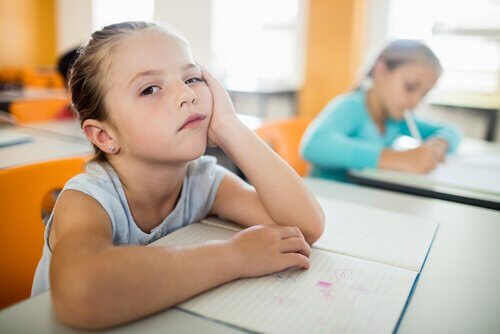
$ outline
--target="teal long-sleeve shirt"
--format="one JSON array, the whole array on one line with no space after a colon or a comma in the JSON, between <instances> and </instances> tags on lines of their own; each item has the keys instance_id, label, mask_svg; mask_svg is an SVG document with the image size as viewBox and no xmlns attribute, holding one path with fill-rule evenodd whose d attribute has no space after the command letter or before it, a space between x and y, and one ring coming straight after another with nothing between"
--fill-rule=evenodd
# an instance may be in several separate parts
<instances>
[{"instance_id":1,"label":"teal long-sleeve shirt","mask_svg":"<svg viewBox=\"0 0 500 334\"><path fill-rule=\"evenodd\" d=\"M335 98L329 103L307 129L302 139L300 150L303 158L314 165L310 176L347 181L347 169L377 168L382 150L391 146L396 139L403 135L410 136L410 132L406 123L402 120L388 119L385 124L385 133L381 133L372 119L367 109L366 102L366 91L358 90ZM453 152L459 144L461 137L460 133L455 127L421 120L415 117L415 122L421 135L424 140L434 137L444 139L448 144L448 152Z\"/></svg>"}]
</instances>

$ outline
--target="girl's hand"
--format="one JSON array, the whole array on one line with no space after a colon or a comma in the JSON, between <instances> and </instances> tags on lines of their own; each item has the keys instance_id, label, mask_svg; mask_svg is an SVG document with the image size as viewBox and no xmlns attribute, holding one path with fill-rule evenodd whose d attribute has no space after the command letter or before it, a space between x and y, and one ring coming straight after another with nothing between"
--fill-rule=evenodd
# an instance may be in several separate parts
<instances>
[{"instance_id":1,"label":"girl's hand","mask_svg":"<svg viewBox=\"0 0 500 334\"><path fill-rule=\"evenodd\" d=\"M420 147L406 151L402 152L404 163L404 170L415 173L427 173L435 169L440 161L441 158L436 154L432 148L426 145L421 145Z\"/></svg>"},{"instance_id":2,"label":"girl's hand","mask_svg":"<svg viewBox=\"0 0 500 334\"><path fill-rule=\"evenodd\" d=\"M435 155L436 159L441 162L443 162L445 158L448 145L446 141L442 139L438 138L431 138L424 143L424 146L428 147Z\"/></svg>"},{"instance_id":3,"label":"girl's hand","mask_svg":"<svg viewBox=\"0 0 500 334\"><path fill-rule=\"evenodd\" d=\"M280 271L290 267L300 267L305 269L309 269L310 263L308 258L310 254L310 247L297 227L280 226L257 225L244 230L238 233L229 241L239 259L240 266L239 277L256 277Z\"/></svg>"},{"instance_id":4,"label":"girl's hand","mask_svg":"<svg viewBox=\"0 0 500 334\"><path fill-rule=\"evenodd\" d=\"M202 75L212 93L213 99L213 109L209 127L208 140L209 138L209 146L215 145L220 146L222 133L225 129L232 127L241 123L237 116L232 102L227 92L219 81L209 72L204 68L202 68Z\"/></svg>"}]
</instances>

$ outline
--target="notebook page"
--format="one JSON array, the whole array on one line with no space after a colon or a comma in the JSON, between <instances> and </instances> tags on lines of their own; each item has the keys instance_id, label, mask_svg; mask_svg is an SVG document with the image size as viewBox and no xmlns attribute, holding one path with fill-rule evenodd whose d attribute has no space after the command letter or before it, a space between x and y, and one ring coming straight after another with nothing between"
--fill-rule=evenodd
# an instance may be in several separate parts
<instances>
[{"instance_id":1,"label":"notebook page","mask_svg":"<svg viewBox=\"0 0 500 334\"><path fill-rule=\"evenodd\" d=\"M485 192L500 195L500 155L489 155L460 155L448 157L445 163L441 164L432 172L426 176L433 181L440 183L444 185L453 186L469 190Z\"/></svg>"},{"instance_id":2,"label":"notebook page","mask_svg":"<svg viewBox=\"0 0 500 334\"><path fill-rule=\"evenodd\" d=\"M263 277L237 280L208 291L177 306L191 312L254 331L272 333L391 333L395 327L414 283L417 273L399 268L313 249L310 258L312 267L308 270L292 269ZM211 239L227 239L236 232L204 224L192 224L157 241L153 245L189 245Z\"/></svg>"},{"instance_id":3,"label":"notebook page","mask_svg":"<svg viewBox=\"0 0 500 334\"><path fill-rule=\"evenodd\" d=\"M188 246L198 244L210 240L226 240L231 238L236 232L233 230L216 227L208 224L194 223L175 231L156 241L150 244L152 246Z\"/></svg>"},{"instance_id":4,"label":"notebook page","mask_svg":"<svg viewBox=\"0 0 500 334\"><path fill-rule=\"evenodd\" d=\"M424 262L437 229L437 223L412 216L326 198L318 197L318 200L324 211L326 219L324 232L320 239L313 245L315 248L395 266L419 272Z\"/></svg>"}]
</instances>

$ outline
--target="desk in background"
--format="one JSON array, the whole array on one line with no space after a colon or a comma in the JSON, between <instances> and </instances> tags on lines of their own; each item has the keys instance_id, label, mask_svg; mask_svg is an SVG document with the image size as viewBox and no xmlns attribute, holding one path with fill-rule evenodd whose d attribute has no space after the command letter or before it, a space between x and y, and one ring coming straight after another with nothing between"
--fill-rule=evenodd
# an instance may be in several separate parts
<instances>
[{"instance_id":1,"label":"desk in background","mask_svg":"<svg viewBox=\"0 0 500 334\"><path fill-rule=\"evenodd\" d=\"M289 87L281 86L272 86L268 87L262 86L257 86L253 87L227 88L228 92L234 104L237 105L238 101L240 97L251 96L256 96L258 99L258 117L264 118L268 116L269 100L273 98L284 97L289 100L293 110L292 114L296 114L296 107L297 103L296 99L297 93L297 89Z\"/></svg>"},{"instance_id":2,"label":"desk in background","mask_svg":"<svg viewBox=\"0 0 500 334\"><path fill-rule=\"evenodd\" d=\"M16 133L30 137L30 141L0 148L0 169L14 166L42 161L59 158L91 154L93 152L92 145L86 139L75 136L68 136L46 131L10 125L0 126L0 131Z\"/></svg>"},{"instance_id":3,"label":"desk in background","mask_svg":"<svg viewBox=\"0 0 500 334\"><path fill-rule=\"evenodd\" d=\"M500 266L496 265L500 251L500 244L497 239L500 234L500 212L491 210L381 190L361 187L354 185L315 179L306 179L306 183L315 195L417 216L438 221L440 226L415 290L400 324L398 333L496 333L500 327L500 318L498 314L500 307ZM185 312L174 307L141 320L107 331L107 333L134 333L138 332L157 333L242 333L242 330ZM55 319L49 292L31 299L27 300L0 312L0 327L4 332L73 333L79 332L63 325Z\"/></svg>"},{"instance_id":4,"label":"desk in background","mask_svg":"<svg viewBox=\"0 0 500 334\"><path fill-rule=\"evenodd\" d=\"M442 92L431 94L428 99L428 103L438 106L449 108L457 108L480 112L486 115L486 129L484 139L488 141L495 141L498 129L497 130L499 116L498 115L500 108L500 94L489 94L469 93L465 92L459 93L447 93Z\"/></svg>"},{"instance_id":5,"label":"desk in background","mask_svg":"<svg viewBox=\"0 0 500 334\"><path fill-rule=\"evenodd\" d=\"M466 187L448 182L442 182L425 175L406 173L395 171L379 169L365 169L361 170L350 170L347 177L352 181L359 184L406 193L452 201L482 207L500 210L500 188L496 191L486 191L482 188L470 186ZM458 151L459 154L470 155L478 155L482 154L495 156L500 158L500 145L479 140L469 139L464 139L460 145ZM497 182L500 177L500 167L498 173L494 171L497 175L497 179L492 181ZM467 177L467 175L461 175L458 177Z\"/></svg>"},{"instance_id":6,"label":"desk in background","mask_svg":"<svg viewBox=\"0 0 500 334\"><path fill-rule=\"evenodd\" d=\"M26 89L20 89L12 90L0 91L0 110L8 112L10 108L10 104L15 101L41 100L46 99L61 99L68 98L68 94L65 89L33 88Z\"/></svg>"}]
</instances>

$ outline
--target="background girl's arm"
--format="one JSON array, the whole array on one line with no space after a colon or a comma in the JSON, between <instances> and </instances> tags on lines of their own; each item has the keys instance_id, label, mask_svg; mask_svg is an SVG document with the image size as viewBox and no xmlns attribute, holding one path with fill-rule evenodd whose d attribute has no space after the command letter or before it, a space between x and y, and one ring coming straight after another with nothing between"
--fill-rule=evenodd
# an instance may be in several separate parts
<instances>
[{"instance_id":1,"label":"background girl's arm","mask_svg":"<svg viewBox=\"0 0 500 334\"><path fill-rule=\"evenodd\" d=\"M461 139L460 133L457 129L450 125L444 125L420 120L416 120L416 124L422 137L425 141L419 148L403 151L394 151L386 149L382 153L380 161L380 167L383 168L419 173L426 173L431 171L441 162L445 160L446 153L454 152L456 149ZM407 126L404 124L400 132L404 135L411 135Z\"/></svg>"},{"instance_id":2,"label":"background girl's arm","mask_svg":"<svg viewBox=\"0 0 500 334\"><path fill-rule=\"evenodd\" d=\"M293 228L267 227L256 227L239 233L229 241L214 241L188 247L171 247L113 246L111 225L107 214L97 201L87 195L77 191L65 190L56 205L50 238L53 251L50 272L53 303L56 314L63 322L76 327L88 329L100 329L131 321L174 305L210 288L240 277L260 276L295 266L308 268L309 247L301 237L300 232Z\"/></svg>"},{"instance_id":3,"label":"background girl's arm","mask_svg":"<svg viewBox=\"0 0 500 334\"><path fill-rule=\"evenodd\" d=\"M318 117L307 130L302 140L301 147L301 152L304 159L321 168L357 169L366 168L376 168L377 166L380 154L383 149L381 145L366 140L362 140L353 136L360 124L364 122L363 115L360 111L357 102L348 98L343 100L336 99L332 102L328 104Z\"/></svg>"},{"instance_id":4,"label":"background girl's arm","mask_svg":"<svg viewBox=\"0 0 500 334\"><path fill-rule=\"evenodd\" d=\"M290 166L273 151L237 118L233 105L227 93L219 82L208 72L204 71L204 78L212 91L214 102L214 108L209 131L209 138L220 147L243 172L255 188L247 186L241 181L232 176L226 176L221 183L217 195L212 212L240 224L247 226L258 224L270 224L274 223L285 226L297 226L303 234L308 243L313 243L321 236L324 226L324 216L321 208L300 177Z\"/></svg>"},{"instance_id":5,"label":"background girl's arm","mask_svg":"<svg viewBox=\"0 0 500 334\"><path fill-rule=\"evenodd\" d=\"M454 152L458 146L461 140L461 134L459 130L455 127L451 125L446 124L442 124L423 120L416 118L415 122L423 139L427 141L431 140L435 140L439 139L445 141L447 145L446 148L447 152L450 153ZM410 135L408 129L405 125L403 128L403 134ZM404 132L407 131L408 133Z\"/></svg>"}]
</instances>

